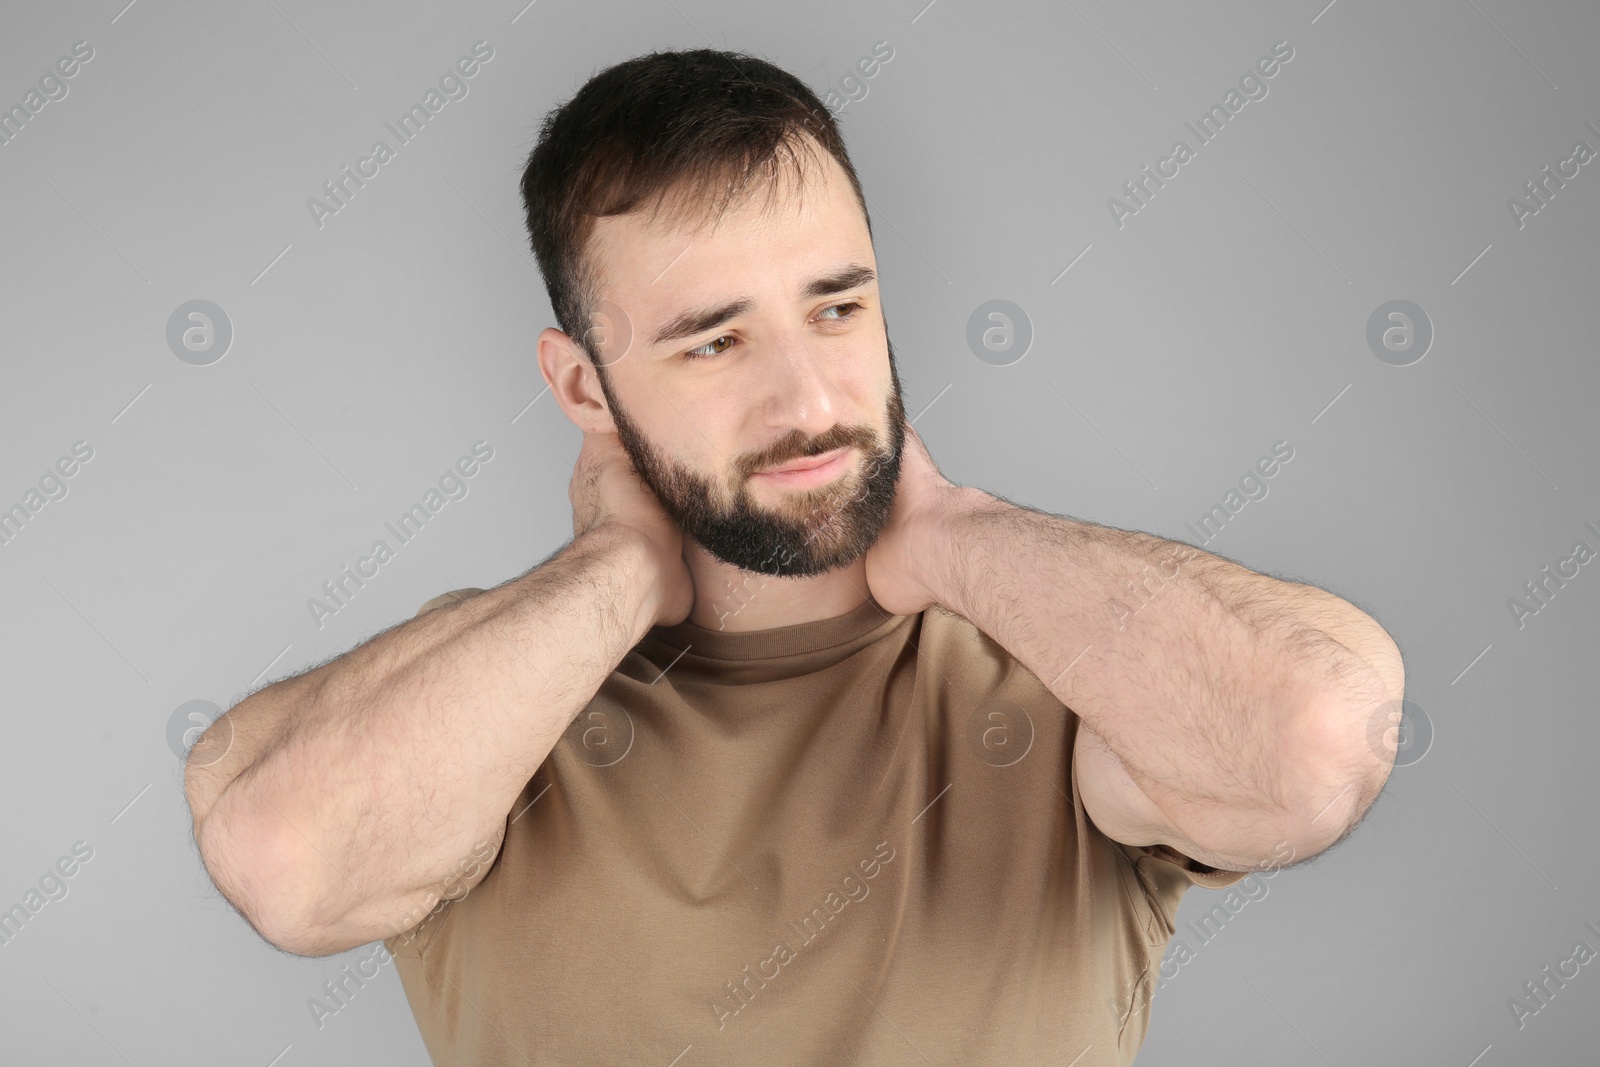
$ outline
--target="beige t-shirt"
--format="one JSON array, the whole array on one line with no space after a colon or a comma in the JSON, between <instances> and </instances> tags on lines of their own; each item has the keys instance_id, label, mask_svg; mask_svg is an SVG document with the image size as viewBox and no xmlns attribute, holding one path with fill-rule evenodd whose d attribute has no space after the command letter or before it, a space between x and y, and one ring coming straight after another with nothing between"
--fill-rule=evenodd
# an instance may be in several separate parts
<instances>
[{"instance_id":1,"label":"beige t-shirt","mask_svg":"<svg viewBox=\"0 0 1600 1067\"><path fill-rule=\"evenodd\" d=\"M438 1067L493 1064L722 1065L1129 1065L1145 1036L1155 980L1181 895L1191 883L1218 889L1243 879L1167 849L1116 844L1088 821L1070 767L1078 718L1006 650L963 618L940 609L894 617L871 600L842 617L755 632L722 632L686 623L652 629L613 671L508 810L505 840L483 882L386 942L429 1052ZM422 610L481 590L467 588L430 601Z\"/></svg>"}]
</instances>

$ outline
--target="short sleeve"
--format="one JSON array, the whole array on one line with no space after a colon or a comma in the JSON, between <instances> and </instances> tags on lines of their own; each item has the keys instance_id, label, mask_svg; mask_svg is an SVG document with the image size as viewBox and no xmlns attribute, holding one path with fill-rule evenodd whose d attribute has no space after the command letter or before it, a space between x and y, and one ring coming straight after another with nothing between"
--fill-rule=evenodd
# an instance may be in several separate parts
<instances>
[{"instance_id":1,"label":"short sleeve","mask_svg":"<svg viewBox=\"0 0 1600 1067\"><path fill-rule=\"evenodd\" d=\"M443 896L434 903L430 911L419 917L415 913L408 917L410 925L383 939L392 957L422 959L439 935L447 920L462 904L476 887L489 877L500 864L510 838L511 826L516 817L509 809L500 830L500 842L494 849L494 854L481 874L467 877L471 884L450 896Z\"/></svg>"},{"instance_id":2,"label":"short sleeve","mask_svg":"<svg viewBox=\"0 0 1600 1067\"><path fill-rule=\"evenodd\" d=\"M1165 845L1134 846L1112 841L1113 846L1129 861L1138 888L1154 913L1158 926L1152 933L1154 937L1153 943L1165 943L1174 934L1177 909L1184 892L1191 886L1212 889L1227 888L1247 877L1250 872L1224 870L1212 867Z\"/></svg>"}]
</instances>

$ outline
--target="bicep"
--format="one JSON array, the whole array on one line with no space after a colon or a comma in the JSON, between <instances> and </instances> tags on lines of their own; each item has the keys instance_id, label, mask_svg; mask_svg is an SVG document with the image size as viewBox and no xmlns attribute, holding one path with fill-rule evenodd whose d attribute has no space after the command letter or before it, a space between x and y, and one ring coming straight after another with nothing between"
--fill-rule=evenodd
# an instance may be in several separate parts
<instances>
[{"instance_id":1,"label":"bicep","mask_svg":"<svg viewBox=\"0 0 1600 1067\"><path fill-rule=\"evenodd\" d=\"M1107 837L1124 844L1139 846L1169 843L1170 830L1165 815L1131 777L1122 761L1103 739L1081 719L1078 723L1072 756L1072 773L1086 813L1095 826Z\"/></svg>"},{"instance_id":2,"label":"bicep","mask_svg":"<svg viewBox=\"0 0 1600 1067\"><path fill-rule=\"evenodd\" d=\"M1104 740L1080 719L1072 754L1073 774L1086 814L1100 832L1112 840L1131 846L1163 846L1216 870L1247 871L1258 869L1260 863L1242 853L1226 853L1203 847L1177 828L1171 819L1132 778L1122 761ZM1235 833L1255 832L1252 820L1241 814L1231 826Z\"/></svg>"},{"instance_id":3,"label":"bicep","mask_svg":"<svg viewBox=\"0 0 1600 1067\"><path fill-rule=\"evenodd\" d=\"M404 938L440 910L463 898L483 881L493 866L503 845L506 824L503 820L494 831L476 842L470 854L458 862L455 869L441 880L363 902L335 921L316 931L302 934L298 946L279 945L297 954L320 956L333 954L376 941Z\"/></svg>"}]
</instances>

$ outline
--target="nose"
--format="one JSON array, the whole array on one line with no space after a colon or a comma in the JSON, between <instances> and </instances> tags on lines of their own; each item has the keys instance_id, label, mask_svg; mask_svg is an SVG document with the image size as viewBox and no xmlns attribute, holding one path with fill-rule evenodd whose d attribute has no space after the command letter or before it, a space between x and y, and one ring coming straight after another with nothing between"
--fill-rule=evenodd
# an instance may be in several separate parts
<instances>
[{"instance_id":1,"label":"nose","mask_svg":"<svg viewBox=\"0 0 1600 1067\"><path fill-rule=\"evenodd\" d=\"M779 339L773 346L770 359L760 361L760 371L765 377L765 422L775 438L797 430L810 441L836 426L844 409L845 388L837 373L836 356L828 347L802 335L797 334Z\"/></svg>"}]
</instances>

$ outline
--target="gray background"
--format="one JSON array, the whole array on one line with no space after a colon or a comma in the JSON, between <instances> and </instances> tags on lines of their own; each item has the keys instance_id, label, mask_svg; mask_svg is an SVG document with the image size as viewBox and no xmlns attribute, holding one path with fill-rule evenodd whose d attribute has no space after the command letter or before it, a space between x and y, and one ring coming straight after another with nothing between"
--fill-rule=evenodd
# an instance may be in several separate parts
<instances>
[{"instance_id":1,"label":"gray background","mask_svg":"<svg viewBox=\"0 0 1600 1067\"><path fill-rule=\"evenodd\" d=\"M10 108L80 39L95 55L0 153L4 362L0 407L0 508L16 504L78 439L95 454L0 553L0 647L5 648L0 908L17 903L78 840L95 855L0 953L0 1004L10 1063L102 1064L427 1063L392 965L319 1029L306 1001L372 946L326 960L287 957L264 945L212 889L194 848L170 726L189 700L225 707L255 687L351 648L449 587L493 585L524 570L571 536L566 486L581 438L542 389L533 340L553 319L524 238L516 182L541 117L600 67L655 48L716 45L762 54L826 93L881 39L895 52L839 115L871 205L889 322L915 424L947 476L1044 509L1177 538L1280 439L1296 454L1207 547L1268 573L1319 583L1373 613L1404 649L1411 715L1432 723L1359 831L1319 861L1282 873L1159 991L1141 1065L1294 1063L1495 1065L1592 1062L1600 966L1588 965L1519 1031L1507 1002L1600 925L1600 868L1593 841L1600 563L1590 563L1520 628L1507 602L1600 525L1595 283L1600 162L1590 163L1519 229L1506 201L1581 140L1600 150L1600 9L1570 2L998 3L747 4L698 0L323 5L297 0L238 5L116 0L7 8L0 43L0 105ZM319 230L305 204L481 39L495 50L469 87ZM318 628L305 604L480 439L495 457L352 601ZM1280 39L1296 53L1255 100L1120 229L1106 202L1170 145ZM1368 347L1368 316L1394 298L1420 305L1436 335L1421 361L1395 367ZM195 298L217 303L233 327L230 350L206 367L177 359L165 336L170 315ZM993 298L1020 306L1034 334L1025 357L997 367L967 345L968 317ZM1178 928L1219 899L1197 889L1185 897Z\"/></svg>"}]
</instances>

